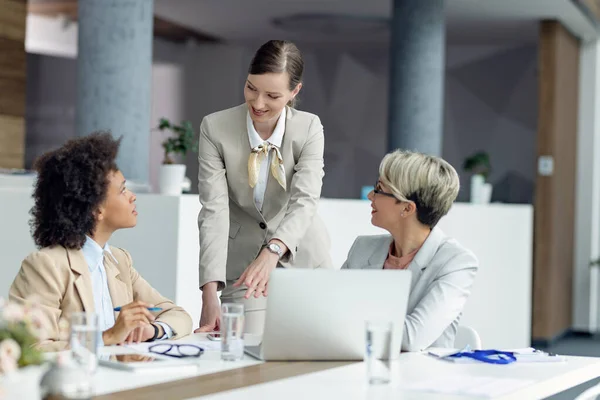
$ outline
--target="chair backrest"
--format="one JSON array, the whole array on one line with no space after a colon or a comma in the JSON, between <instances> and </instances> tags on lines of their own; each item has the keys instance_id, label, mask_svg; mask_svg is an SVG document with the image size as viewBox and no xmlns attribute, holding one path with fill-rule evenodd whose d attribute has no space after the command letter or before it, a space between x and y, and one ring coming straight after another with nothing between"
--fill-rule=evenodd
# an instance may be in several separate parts
<instances>
[{"instance_id":1,"label":"chair backrest","mask_svg":"<svg viewBox=\"0 0 600 400\"><path fill-rule=\"evenodd\" d=\"M574 400L596 400L600 394L600 384L598 384L586 390L576 397Z\"/></svg>"},{"instance_id":2,"label":"chair backrest","mask_svg":"<svg viewBox=\"0 0 600 400\"><path fill-rule=\"evenodd\" d=\"M482 345L481 340L477 332L473 328L466 326L459 326L455 337L454 348L458 349L462 349L468 345L469 345L472 350L478 350L482 349Z\"/></svg>"}]
</instances>

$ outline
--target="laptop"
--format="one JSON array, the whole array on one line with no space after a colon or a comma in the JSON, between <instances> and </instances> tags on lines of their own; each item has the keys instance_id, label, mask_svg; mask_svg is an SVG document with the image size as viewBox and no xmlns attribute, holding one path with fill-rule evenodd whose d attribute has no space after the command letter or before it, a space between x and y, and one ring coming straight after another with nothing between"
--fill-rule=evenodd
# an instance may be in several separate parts
<instances>
[{"instance_id":1,"label":"laptop","mask_svg":"<svg viewBox=\"0 0 600 400\"><path fill-rule=\"evenodd\" d=\"M392 351L395 357L399 355L402 339L403 328L411 282L411 272L406 270L372 270L288 269L278 268L271 272L263 338L260 346L246 346L245 352L258 359L271 361L282 360L362 360L364 356L365 344L365 321L393 321Z\"/></svg>"}]
</instances>

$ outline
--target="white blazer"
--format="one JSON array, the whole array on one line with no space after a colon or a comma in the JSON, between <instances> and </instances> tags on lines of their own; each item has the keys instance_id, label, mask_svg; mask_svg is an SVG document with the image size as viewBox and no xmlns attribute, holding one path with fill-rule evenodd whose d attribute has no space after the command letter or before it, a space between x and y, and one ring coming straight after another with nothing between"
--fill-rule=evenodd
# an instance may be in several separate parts
<instances>
[{"instance_id":1,"label":"white blazer","mask_svg":"<svg viewBox=\"0 0 600 400\"><path fill-rule=\"evenodd\" d=\"M453 347L460 316L470 294L479 263L473 253L463 247L455 240L445 235L440 228L435 227L430 234L407 268L413 273L402 342L402 351L419 351L429 347ZM348 258L341 269L382 269L393 239L391 235L379 235L377 236L361 236L356 239L348 254Z\"/></svg>"}]
</instances>

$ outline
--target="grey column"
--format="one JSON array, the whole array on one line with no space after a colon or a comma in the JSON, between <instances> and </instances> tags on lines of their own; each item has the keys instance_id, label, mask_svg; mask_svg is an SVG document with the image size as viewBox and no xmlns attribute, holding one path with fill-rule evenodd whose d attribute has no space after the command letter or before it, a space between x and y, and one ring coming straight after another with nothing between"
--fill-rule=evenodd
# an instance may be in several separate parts
<instances>
[{"instance_id":1,"label":"grey column","mask_svg":"<svg viewBox=\"0 0 600 400\"><path fill-rule=\"evenodd\" d=\"M97 130L110 130L115 137L123 137L117 162L126 179L142 184L149 183L149 156L151 93L152 41L153 35L153 0L78 0L78 34L77 119L76 127L78 136L83 136Z\"/></svg>"},{"instance_id":2,"label":"grey column","mask_svg":"<svg viewBox=\"0 0 600 400\"><path fill-rule=\"evenodd\" d=\"M388 147L390 151L399 148L440 156L442 152L445 51L445 25L444 0L393 0L393 13L391 35Z\"/></svg>"}]
</instances>

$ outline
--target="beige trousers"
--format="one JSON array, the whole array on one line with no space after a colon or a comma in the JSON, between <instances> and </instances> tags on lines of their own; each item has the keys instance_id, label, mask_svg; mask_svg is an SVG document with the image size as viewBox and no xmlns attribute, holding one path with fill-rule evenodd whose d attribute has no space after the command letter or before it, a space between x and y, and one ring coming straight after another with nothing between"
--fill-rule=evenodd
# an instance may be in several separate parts
<instances>
[{"instance_id":1,"label":"beige trousers","mask_svg":"<svg viewBox=\"0 0 600 400\"><path fill-rule=\"evenodd\" d=\"M247 288L245 287L234 287L232 286L235 281L228 281L226 288L222 291L221 298L221 304L230 303L243 304L245 313L244 324L244 333L262 335L264 329L264 325L266 312L266 306L267 298L261 295L259 298L250 297L248 300L244 298Z\"/></svg>"}]
</instances>

